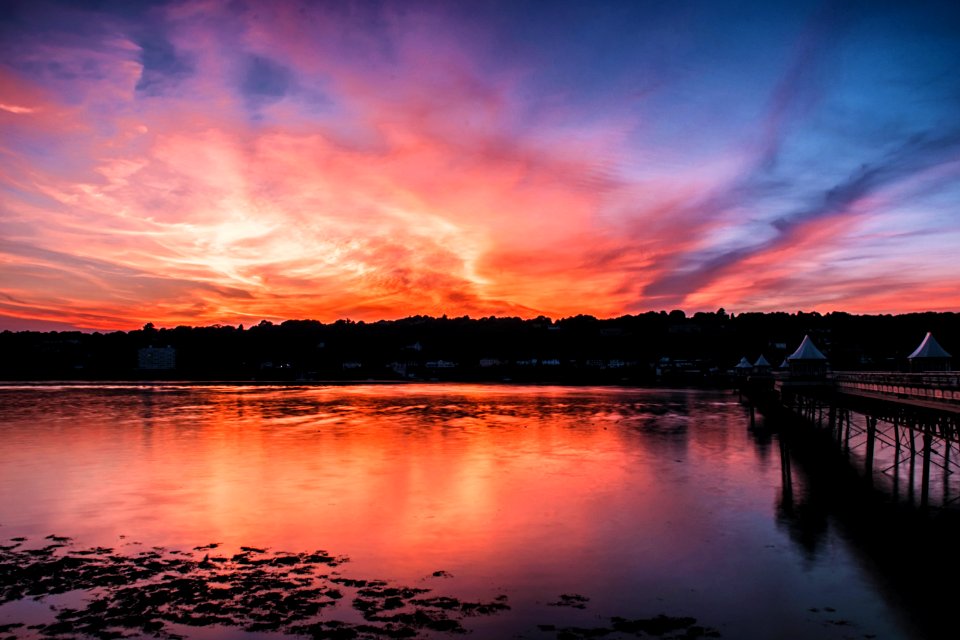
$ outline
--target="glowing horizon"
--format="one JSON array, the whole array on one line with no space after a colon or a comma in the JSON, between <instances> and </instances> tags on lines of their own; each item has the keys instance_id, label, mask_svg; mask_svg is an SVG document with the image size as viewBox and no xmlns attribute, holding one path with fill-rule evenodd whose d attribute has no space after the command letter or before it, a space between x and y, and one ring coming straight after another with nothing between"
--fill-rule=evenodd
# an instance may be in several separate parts
<instances>
[{"instance_id":1,"label":"glowing horizon","mask_svg":"<svg viewBox=\"0 0 960 640\"><path fill-rule=\"evenodd\" d=\"M954 118L960 97L960 9L948 3L878 7L870 2L664 6L660 3L287 3L154 2L150 5L9 2L0 24L0 328L132 329L151 321L159 326L255 323L262 319L373 320L423 315L616 316L653 310L803 311L870 313L960 310L960 123Z\"/></svg>"}]
</instances>

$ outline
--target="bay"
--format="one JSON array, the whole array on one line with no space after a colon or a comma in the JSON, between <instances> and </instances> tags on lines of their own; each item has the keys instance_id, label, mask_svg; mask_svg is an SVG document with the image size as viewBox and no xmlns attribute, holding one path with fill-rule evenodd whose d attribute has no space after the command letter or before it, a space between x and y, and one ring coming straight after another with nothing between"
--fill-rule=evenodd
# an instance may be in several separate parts
<instances>
[{"instance_id":1,"label":"bay","mask_svg":"<svg viewBox=\"0 0 960 640\"><path fill-rule=\"evenodd\" d=\"M508 609L462 617L462 626L476 637L550 638L604 628L610 637L634 637L611 619L694 618L697 630L734 638L913 638L920 633L874 563L836 520L826 515L811 527L784 505L777 435L749 429L749 415L733 393L721 391L451 384L311 386L45 384L0 386L0 545L23 536L22 549L40 547L50 535L70 537L67 549L109 548L128 557L154 548L196 555L237 554L242 547L296 554L322 549L345 560L335 568L339 576L409 586L463 601L510 603ZM319 617L355 625L364 621L348 594ZM0 626L38 616L26 598L0 605ZM169 626L190 637L234 637L243 632L228 625ZM799 470L792 500L803 504L808 483ZM441 629L419 628L419 635L446 637ZM72 607L92 596L79 591Z\"/></svg>"}]
</instances>

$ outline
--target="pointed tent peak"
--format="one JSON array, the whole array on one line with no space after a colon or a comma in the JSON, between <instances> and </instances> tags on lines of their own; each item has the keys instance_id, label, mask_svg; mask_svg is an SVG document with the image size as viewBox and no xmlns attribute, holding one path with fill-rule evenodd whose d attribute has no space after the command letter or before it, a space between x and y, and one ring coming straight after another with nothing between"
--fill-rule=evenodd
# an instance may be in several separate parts
<instances>
[{"instance_id":1,"label":"pointed tent peak","mask_svg":"<svg viewBox=\"0 0 960 640\"><path fill-rule=\"evenodd\" d=\"M739 362L734 368L740 369L747 368L751 368L754 366L744 357L742 357Z\"/></svg>"},{"instance_id":2,"label":"pointed tent peak","mask_svg":"<svg viewBox=\"0 0 960 640\"><path fill-rule=\"evenodd\" d=\"M761 354L753 366L758 368L763 367L770 367L772 366L768 360Z\"/></svg>"},{"instance_id":3,"label":"pointed tent peak","mask_svg":"<svg viewBox=\"0 0 960 640\"><path fill-rule=\"evenodd\" d=\"M808 335L806 335L797 350L791 355L787 357L787 361L802 360L826 360L826 356L816 347Z\"/></svg>"},{"instance_id":4,"label":"pointed tent peak","mask_svg":"<svg viewBox=\"0 0 960 640\"><path fill-rule=\"evenodd\" d=\"M951 355L942 348L933 336L931 332L927 332L921 344L908 357L909 360L920 358L951 358Z\"/></svg>"},{"instance_id":5,"label":"pointed tent peak","mask_svg":"<svg viewBox=\"0 0 960 640\"><path fill-rule=\"evenodd\" d=\"M779 367L781 369L785 369L789 368L789 362L787 358L784 358L782 362Z\"/></svg>"}]
</instances>

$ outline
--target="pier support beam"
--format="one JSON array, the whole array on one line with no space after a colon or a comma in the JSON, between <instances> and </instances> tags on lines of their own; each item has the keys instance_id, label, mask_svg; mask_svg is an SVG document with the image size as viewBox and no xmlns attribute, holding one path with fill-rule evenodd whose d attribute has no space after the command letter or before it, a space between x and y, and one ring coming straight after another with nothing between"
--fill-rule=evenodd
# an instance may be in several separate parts
<instances>
[{"instance_id":1,"label":"pier support beam","mask_svg":"<svg viewBox=\"0 0 960 640\"><path fill-rule=\"evenodd\" d=\"M868 483L872 483L873 467L874 453L876 437L876 430L877 418L870 416L866 416L867 426L866 455L866 475Z\"/></svg>"},{"instance_id":2,"label":"pier support beam","mask_svg":"<svg viewBox=\"0 0 960 640\"><path fill-rule=\"evenodd\" d=\"M932 443L932 435L927 426L923 434L923 461L921 483L921 508L926 508L928 504L929 490L930 463Z\"/></svg>"},{"instance_id":3,"label":"pier support beam","mask_svg":"<svg viewBox=\"0 0 960 640\"><path fill-rule=\"evenodd\" d=\"M914 425L912 420L910 420L908 426L908 432L910 440L910 456L908 493L911 504L913 503L915 492L915 473L916 451L915 437L916 433L913 429Z\"/></svg>"},{"instance_id":4,"label":"pier support beam","mask_svg":"<svg viewBox=\"0 0 960 640\"><path fill-rule=\"evenodd\" d=\"M846 421L846 425L844 439L844 446L845 452L849 454L850 448L849 444L850 440L851 422L850 411L845 409L843 415Z\"/></svg>"},{"instance_id":5,"label":"pier support beam","mask_svg":"<svg viewBox=\"0 0 960 640\"><path fill-rule=\"evenodd\" d=\"M893 489L895 498L899 500L899 483L900 467L899 469L901 450L901 440L900 421L899 417L895 417L893 421L893 429L895 449L895 456L893 468L894 473L893 478Z\"/></svg>"},{"instance_id":6,"label":"pier support beam","mask_svg":"<svg viewBox=\"0 0 960 640\"><path fill-rule=\"evenodd\" d=\"M943 484L943 504L949 504L949 488L951 471L950 470L950 457L952 445L951 441L945 437L943 442L944 448Z\"/></svg>"},{"instance_id":7,"label":"pier support beam","mask_svg":"<svg viewBox=\"0 0 960 640\"><path fill-rule=\"evenodd\" d=\"M915 457L916 453L915 440L915 423L912 419L908 421L907 427L910 434L910 450L911 460Z\"/></svg>"}]
</instances>

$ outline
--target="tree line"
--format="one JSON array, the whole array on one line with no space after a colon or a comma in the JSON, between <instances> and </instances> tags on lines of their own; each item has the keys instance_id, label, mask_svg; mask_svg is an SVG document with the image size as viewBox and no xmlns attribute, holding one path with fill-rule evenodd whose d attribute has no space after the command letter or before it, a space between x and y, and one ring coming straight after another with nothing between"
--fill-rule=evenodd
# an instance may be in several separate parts
<instances>
[{"instance_id":1,"label":"tree line","mask_svg":"<svg viewBox=\"0 0 960 640\"><path fill-rule=\"evenodd\" d=\"M313 320L263 321L251 327L223 325L159 328L150 323L134 331L96 332L64 331L0 332L0 378L8 380L102 380L106 379L269 380L439 379L580 382L650 382L675 379L687 382L722 378L742 356L753 362L761 355L776 366L798 346L804 335L809 335L829 359L833 370L905 370L907 356L930 330L944 348L955 355L960 349L960 314L950 312L891 315L854 315L846 313L755 313L727 314L722 308L714 313L652 312L607 319L581 315L554 320L549 318L417 316L372 322L344 320L328 323ZM174 365L144 365L143 350L153 348L176 355Z\"/></svg>"}]
</instances>

